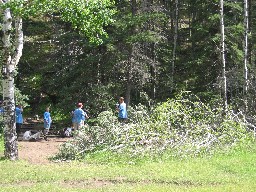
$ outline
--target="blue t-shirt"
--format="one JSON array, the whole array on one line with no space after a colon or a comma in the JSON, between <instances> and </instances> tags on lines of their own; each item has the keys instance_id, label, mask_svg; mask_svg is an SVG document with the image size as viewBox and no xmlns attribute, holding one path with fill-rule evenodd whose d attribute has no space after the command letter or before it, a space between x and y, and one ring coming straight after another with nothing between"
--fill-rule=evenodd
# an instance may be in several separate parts
<instances>
[{"instance_id":1,"label":"blue t-shirt","mask_svg":"<svg viewBox=\"0 0 256 192\"><path fill-rule=\"evenodd\" d=\"M119 108L119 112L118 117L121 118L127 118L127 114L126 105L125 103L121 103L118 108Z\"/></svg>"},{"instance_id":2,"label":"blue t-shirt","mask_svg":"<svg viewBox=\"0 0 256 192\"><path fill-rule=\"evenodd\" d=\"M22 114L23 110L21 108L17 107L15 108L16 118L16 123L21 123L22 124L23 123L23 119Z\"/></svg>"},{"instance_id":3,"label":"blue t-shirt","mask_svg":"<svg viewBox=\"0 0 256 192\"><path fill-rule=\"evenodd\" d=\"M48 124L51 124L51 117L49 112L47 110L44 114L44 122Z\"/></svg>"},{"instance_id":4,"label":"blue t-shirt","mask_svg":"<svg viewBox=\"0 0 256 192\"><path fill-rule=\"evenodd\" d=\"M3 115L4 111L3 107L0 107L0 114Z\"/></svg>"},{"instance_id":5,"label":"blue t-shirt","mask_svg":"<svg viewBox=\"0 0 256 192\"><path fill-rule=\"evenodd\" d=\"M85 120L87 120L85 118L86 114L81 108L77 108L74 112L73 117L73 122L76 123L80 123Z\"/></svg>"}]
</instances>

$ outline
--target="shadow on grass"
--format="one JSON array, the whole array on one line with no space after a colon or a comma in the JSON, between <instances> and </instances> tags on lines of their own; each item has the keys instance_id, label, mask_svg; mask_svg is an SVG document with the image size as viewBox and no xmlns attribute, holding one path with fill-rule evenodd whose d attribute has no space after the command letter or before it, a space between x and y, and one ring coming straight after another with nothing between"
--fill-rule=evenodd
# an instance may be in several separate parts
<instances>
[{"instance_id":1,"label":"shadow on grass","mask_svg":"<svg viewBox=\"0 0 256 192\"><path fill-rule=\"evenodd\" d=\"M3 156L0 156L0 161L3 161L7 159Z\"/></svg>"}]
</instances>

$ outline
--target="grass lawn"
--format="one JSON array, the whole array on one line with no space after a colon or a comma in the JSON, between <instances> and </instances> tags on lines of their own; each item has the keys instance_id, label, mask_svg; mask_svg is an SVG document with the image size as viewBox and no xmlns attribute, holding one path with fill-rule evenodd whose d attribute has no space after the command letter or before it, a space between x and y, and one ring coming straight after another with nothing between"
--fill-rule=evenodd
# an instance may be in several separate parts
<instances>
[{"instance_id":1,"label":"grass lawn","mask_svg":"<svg viewBox=\"0 0 256 192\"><path fill-rule=\"evenodd\" d=\"M22 161L12 162L2 159L0 161L0 191L8 192L9 191L61 191L65 192L76 191L137 191L142 192L155 191L159 192L164 191L199 191L242 192L256 192L256 150L240 150L229 154L219 155L209 158L205 157L201 158L195 158L183 160L177 159L167 160L155 162L151 161L147 161L128 165L120 163L107 164L101 163L101 164L90 161L90 163L80 162L56 163L41 165L32 165ZM3 153L3 142L0 140L0 157Z\"/></svg>"}]
</instances>

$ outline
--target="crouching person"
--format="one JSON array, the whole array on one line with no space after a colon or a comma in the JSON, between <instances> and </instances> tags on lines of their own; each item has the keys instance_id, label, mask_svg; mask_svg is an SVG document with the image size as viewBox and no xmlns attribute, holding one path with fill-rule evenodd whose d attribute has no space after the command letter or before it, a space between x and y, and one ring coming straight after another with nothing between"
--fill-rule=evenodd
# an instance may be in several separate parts
<instances>
[{"instance_id":1,"label":"crouching person","mask_svg":"<svg viewBox=\"0 0 256 192\"><path fill-rule=\"evenodd\" d=\"M26 131L23 135L23 140L26 141L36 141L40 140L41 132L41 131L34 133L30 130L28 131Z\"/></svg>"}]
</instances>

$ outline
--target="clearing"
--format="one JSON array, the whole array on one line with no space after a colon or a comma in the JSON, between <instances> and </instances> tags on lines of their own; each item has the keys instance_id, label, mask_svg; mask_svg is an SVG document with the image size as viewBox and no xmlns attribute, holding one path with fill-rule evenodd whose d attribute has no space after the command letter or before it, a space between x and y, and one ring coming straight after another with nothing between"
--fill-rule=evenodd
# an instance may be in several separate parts
<instances>
[{"instance_id":1,"label":"clearing","mask_svg":"<svg viewBox=\"0 0 256 192\"><path fill-rule=\"evenodd\" d=\"M68 140L70 138L51 137L47 139L49 140L48 141L42 140L34 142L24 141L19 141L18 143L19 149L18 153L19 155L19 159L22 160L28 161L29 163L36 164L44 164L51 163L48 158L52 156L57 153L60 145Z\"/></svg>"}]
</instances>

